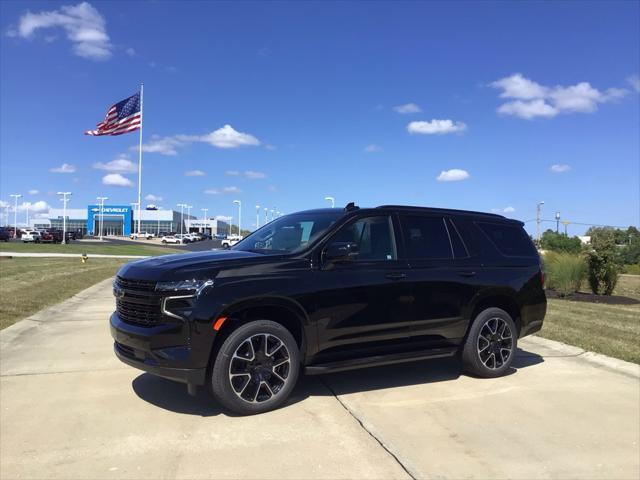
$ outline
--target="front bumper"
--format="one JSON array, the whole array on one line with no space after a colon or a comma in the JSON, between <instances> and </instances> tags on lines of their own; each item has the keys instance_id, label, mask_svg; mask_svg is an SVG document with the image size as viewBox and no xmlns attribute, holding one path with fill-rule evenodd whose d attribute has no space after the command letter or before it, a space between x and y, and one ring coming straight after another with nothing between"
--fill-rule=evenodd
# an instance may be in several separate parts
<instances>
[{"instance_id":1,"label":"front bumper","mask_svg":"<svg viewBox=\"0 0 640 480\"><path fill-rule=\"evenodd\" d=\"M110 326L111 334L114 340L114 351L116 355L123 363L158 376L191 385L204 385L206 381L206 366L200 367L193 357L192 347L188 345L181 345L175 346L175 340L181 338L184 326L167 324L154 327L141 327L125 323L118 317L117 313L112 313L110 320Z\"/></svg>"}]
</instances>

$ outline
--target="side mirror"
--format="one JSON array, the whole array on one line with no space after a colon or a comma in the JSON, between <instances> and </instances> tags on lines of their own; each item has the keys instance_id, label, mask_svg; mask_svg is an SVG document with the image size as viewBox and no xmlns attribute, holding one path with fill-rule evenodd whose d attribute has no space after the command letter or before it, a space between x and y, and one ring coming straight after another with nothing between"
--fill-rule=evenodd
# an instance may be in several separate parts
<instances>
[{"instance_id":1,"label":"side mirror","mask_svg":"<svg viewBox=\"0 0 640 480\"><path fill-rule=\"evenodd\" d=\"M358 256L359 252L357 243L353 242L334 242L326 247L324 251L324 259L331 262L341 262L354 260Z\"/></svg>"}]
</instances>

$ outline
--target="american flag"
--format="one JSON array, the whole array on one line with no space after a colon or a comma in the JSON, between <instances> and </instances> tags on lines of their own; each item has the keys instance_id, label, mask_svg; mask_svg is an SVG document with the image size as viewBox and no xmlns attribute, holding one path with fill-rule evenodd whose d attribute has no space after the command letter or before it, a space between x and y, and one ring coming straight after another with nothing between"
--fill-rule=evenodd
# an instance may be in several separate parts
<instances>
[{"instance_id":1,"label":"american flag","mask_svg":"<svg viewBox=\"0 0 640 480\"><path fill-rule=\"evenodd\" d=\"M140 93L138 92L132 96L121 101L110 107L104 120L97 124L97 129L93 130L85 131L85 135L97 136L108 135L119 135L140 129L141 127L141 116Z\"/></svg>"}]
</instances>

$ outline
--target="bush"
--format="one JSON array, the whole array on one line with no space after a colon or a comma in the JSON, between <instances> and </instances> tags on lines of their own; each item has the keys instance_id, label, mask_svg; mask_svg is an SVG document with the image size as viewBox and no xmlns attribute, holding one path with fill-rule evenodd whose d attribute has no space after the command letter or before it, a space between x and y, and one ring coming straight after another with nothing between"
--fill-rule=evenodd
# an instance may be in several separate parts
<instances>
[{"instance_id":1,"label":"bush","mask_svg":"<svg viewBox=\"0 0 640 480\"><path fill-rule=\"evenodd\" d=\"M566 253L548 252L545 256L546 283L548 288L554 289L561 296L565 296L570 295L578 291L587 271L587 266L584 258L580 255Z\"/></svg>"},{"instance_id":2,"label":"bush","mask_svg":"<svg viewBox=\"0 0 640 480\"><path fill-rule=\"evenodd\" d=\"M626 265L623 267L624 273L629 274L636 275L640 275L640 264L629 264L631 265Z\"/></svg>"},{"instance_id":3,"label":"bush","mask_svg":"<svg viewBox=\"0 0 640 480\"><path fill-rule=\"evenodd\" d=\"M567 235L556 233L551 230L547 230L542 234L540 242L540 248L551 251L560 252L565 252L577 254L581 252L582 246L580 239L576 237L568 237Z\"/></svg>"},{"instance_id":4,"label":"bush","mask_svg":"<svg viewBox=\"0 0 640 480\"><path fill-rule=\"evenodd\" d=\"M604 231L599 235L591 240L593 249L588 253L588 277L590 288L594 294L607 295L611 295L617 283L619 267L616 262L617 252L613 231Z\"/></svg>"}]
</instances>

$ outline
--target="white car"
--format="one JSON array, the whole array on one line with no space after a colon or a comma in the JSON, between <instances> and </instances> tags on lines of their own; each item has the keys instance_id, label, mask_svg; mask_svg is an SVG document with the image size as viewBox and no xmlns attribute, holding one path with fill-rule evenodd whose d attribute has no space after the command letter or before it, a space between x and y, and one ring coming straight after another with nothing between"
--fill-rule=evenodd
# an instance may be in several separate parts
<instances>
[{"instance_id":1,"label":"white car","mask_svg":"<svg viewBox=\"0 0 640 480\"><path fill-rule=\"evenodd\" d=\"M35 243L40 243L41 241L41 235L39 231L27 231L23 233L22 234L21 238L24 243L32 242Z\"/></svg>"},{"instance_id":2,"label":"white car","mask_svg":"<svg viewBox=\"0 0 640 480\"><path fill-rule=\"evenodd\" d=\"M171 243L176 244L181 244L183 243L182 239L177 237L178 236L169 235L171 236L163 236L161 240L162 243L165 244Z\"/></svg>"},{"instance_id":3,"label":"white car","mask_svg":"<svg viewBox=\"0 0 640 480\"><path fill-rule=\"evenodd\" d=\"M147 240L151 239L154 235L150 233L144 232L139 233L135 232L130 234L130 238L133 239L139 239L143 238Z\"/></svg>"},{"instance_id":4,"label":"white car","mask_svg":"<svg viewBox=\"0 0 640 480\"><path fill-rule=\"evenodd\" d=\"M226 238L221 241L221 247L224 249L228 249L237 244L241 239L242 241L243 237L239 235L228 235Z\"/></svg>"}]
</instances>

